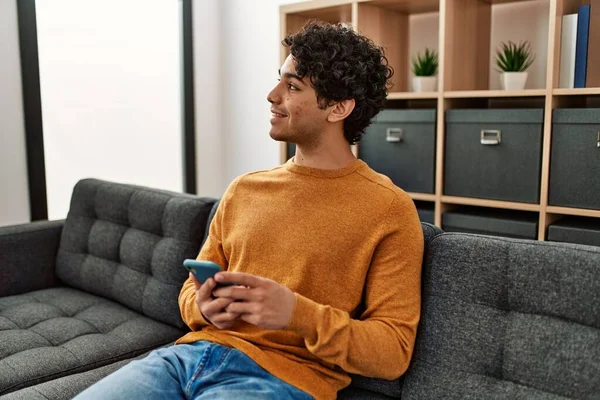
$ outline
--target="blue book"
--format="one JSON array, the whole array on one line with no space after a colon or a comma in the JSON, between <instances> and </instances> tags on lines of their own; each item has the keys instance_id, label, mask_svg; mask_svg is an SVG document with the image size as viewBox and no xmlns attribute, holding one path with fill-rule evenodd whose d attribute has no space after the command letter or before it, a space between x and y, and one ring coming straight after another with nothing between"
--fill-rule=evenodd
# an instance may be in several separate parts
<instances>
[{"instance_id":1,"label":"blue book","mask_svg":"<svg viewBox=\"0 0 600 400\"><path fill-rule=\"evenodd\" d=\"M575 71L574 88L586 88L587 61L589 33L590 17L590 5L581 5L578 10L578 16L575 63Z\"/></svg>"}]
</instances>

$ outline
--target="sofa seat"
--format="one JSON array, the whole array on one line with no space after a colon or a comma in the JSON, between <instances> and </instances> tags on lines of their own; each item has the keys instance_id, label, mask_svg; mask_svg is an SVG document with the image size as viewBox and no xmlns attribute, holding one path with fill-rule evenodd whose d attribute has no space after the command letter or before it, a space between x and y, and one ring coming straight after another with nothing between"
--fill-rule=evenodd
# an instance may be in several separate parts
<instances>
[{"instance_id":1,"label":"sofa seat","mask_svg":"<svg viewBox=\"0 0 600 400\"><path fill-rule=\"evenodd\" d=\"M57 287L0 298L0 395L67 375L90 370L122 360L128 359L175 340L184 334L182 330L144 316L110 300L68 287Z\"/></svg>"}]
</instances>

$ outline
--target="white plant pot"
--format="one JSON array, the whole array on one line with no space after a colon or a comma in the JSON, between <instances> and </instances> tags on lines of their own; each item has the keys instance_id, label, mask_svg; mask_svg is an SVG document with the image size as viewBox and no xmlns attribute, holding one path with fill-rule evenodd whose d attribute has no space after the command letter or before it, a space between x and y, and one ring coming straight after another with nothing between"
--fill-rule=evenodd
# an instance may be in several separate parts
<instances>
[{"instance_id":1,"label":"white plant pot","mask_svg":"<svg viewBox=\"0 0 600 400\"><path fill-rule=\"evenodd\" d=\"M505 90L520 90L524 89L527 80L528 74L527 72L503 72L500 77L501 81L502 88Z\"/></svg>"},{"instance_id":2,"label":"white plant pot","mask_svg":"<svg viewBox=\"0 0 600 400\"><path fill-rule=\"evenodd\" d=\"M437 76L415 76L412 78L413 86L413 92L433 92L437 91Z\"/></svg>"}]
</instances>

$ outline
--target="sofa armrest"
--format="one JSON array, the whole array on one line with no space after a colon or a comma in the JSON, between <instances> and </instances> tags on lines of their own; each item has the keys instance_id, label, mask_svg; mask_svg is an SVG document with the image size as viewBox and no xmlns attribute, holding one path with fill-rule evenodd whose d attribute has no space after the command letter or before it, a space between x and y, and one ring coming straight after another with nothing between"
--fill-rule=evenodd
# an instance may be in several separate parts
<instances>
[{"instance_id":1,"label":"sofa armrest","mask_svg":"<svg viewBox=\"0 0 600 400\"><path fill-rule=\"evenodd\" d=\"M55 286L57 282L55 271L56 261L64 220L58 221L44 221L4 227L0 227L0 297L18 294Z\"/></svg>"}]
</instances>

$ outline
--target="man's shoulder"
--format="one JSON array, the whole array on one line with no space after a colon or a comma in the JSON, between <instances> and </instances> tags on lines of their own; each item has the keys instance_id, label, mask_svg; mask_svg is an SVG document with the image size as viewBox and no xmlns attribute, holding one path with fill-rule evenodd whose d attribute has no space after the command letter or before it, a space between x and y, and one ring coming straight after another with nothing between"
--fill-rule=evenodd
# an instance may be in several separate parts
<instances>
[{"instance_id":1,"label":"man's shoulder","mask_svg":"<svg viewBox=\"0 0 600 400\"><path fill-rule=\"evenodd\" d=\"M241 184L243 186L264 181L266 179L275 178L281 175L284 169L282 165L280 165L275 167L268 169L259 170L248 172L238 176L231 182L230 187L232 189L234 189Z\"/></svg>"},{"instance_id":2,"label":"man's shoulder","mask_svg":"<svg viewBox=\"0 0 600 400\"><path fill-rule=\"evenodd\" d=\"M362 178L364 183L373 194L380 196L384 196L388 198L394 198L401 202L412 201L411 197L401 188L395 185L389 177L383 174L379 173L372 169L365 163L364 166L356 171Z\"/></svg>"}]
</instances>

